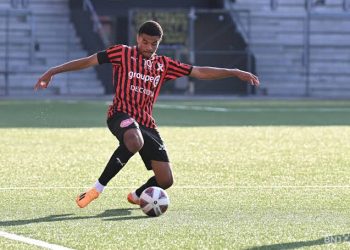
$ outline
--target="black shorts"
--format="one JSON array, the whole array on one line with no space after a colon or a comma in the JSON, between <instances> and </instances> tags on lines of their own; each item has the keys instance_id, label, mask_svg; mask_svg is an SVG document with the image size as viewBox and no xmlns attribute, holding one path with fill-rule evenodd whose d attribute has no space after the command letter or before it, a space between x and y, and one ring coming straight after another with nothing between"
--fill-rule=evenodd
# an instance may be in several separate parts
<instances>
[{"instance_id":1,"label":"black shorts","mask_svg":"<svg viewBox=\"0 0 350 250\"><path fill-rule=\"evenodd\" d=\"M169 162L169 158L163 141L157 129L152 128L148 128L142 125L140 125L132 118L128 114L117 112L111 117L107 120L108 126L113 135L116 136L120 143L124 143L123 138L125 131L132 128L135 128L140 130L144 140L144 144L142 148L139 153L145 165L148 170L152 170L151 162L152 160L164 162Z\"/></svg>"}]
</instances>

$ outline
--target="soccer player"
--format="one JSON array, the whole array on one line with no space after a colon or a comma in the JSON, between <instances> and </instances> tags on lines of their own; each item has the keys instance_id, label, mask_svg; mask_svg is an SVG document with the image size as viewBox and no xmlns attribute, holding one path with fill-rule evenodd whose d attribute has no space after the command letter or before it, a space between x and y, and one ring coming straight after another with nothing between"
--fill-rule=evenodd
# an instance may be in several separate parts
<instances>
[{"instance_id":1,"label":"soccer player","mask_svg":"<svg viewBox=\"0 0 350 250\"><path fill-rule=\"evenodd\" d=\"M116 45L87 57L67 62L63 64L49 69L39 78L35 86L35 90L47 88L54 75L64 72L78 70L106 63L113 64L113 82L115 89L113 104L109 106L107 117L107 124L111 132L119 140L119 145L112 155L101 175L91 189L81 194L76 199L76 203L80 208L84 208L101 194L109 182L124 166L132 156L138 152L148 170L153 170L154 176L136 190L129 193L126 199L133 204L139 204L142 191L151 186L156 186L166 189L173 185L173 174L167 151L159 132L152 114L153 105L158 97L160 89L166 81L187 75L199 79L215 79L235 77L255 86L259 86L259 80L254 74L236 69L232 69L194 66L177 61L165 56L157 55L156 51L162 39L163 33L161 26L156 21L147 21L140 26L137 36L137 46Z\"/></svg>"}]
</instances>

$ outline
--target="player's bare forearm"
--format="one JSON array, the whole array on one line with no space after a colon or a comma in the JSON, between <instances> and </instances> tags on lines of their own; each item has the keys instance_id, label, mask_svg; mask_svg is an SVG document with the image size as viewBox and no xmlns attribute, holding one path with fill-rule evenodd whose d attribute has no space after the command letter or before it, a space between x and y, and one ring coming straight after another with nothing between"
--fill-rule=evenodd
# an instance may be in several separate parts
<instances>
[{"instance_id":1,"label":"player's bare forearm","mask_svg":"<svg viewBox=\"0 0 350 250\"><path fill-rule=\"evenodd\" d=\"M35 85L34 89L36 90L40 88L47 88L48 85L52 79L54 75L61 73L70 71L74 71L84 69L93 66L98 65L97 53L88 57L70 61L63 64L51 68L47 71L40 77Z\"/></svg>"},{"instance_id":2,"label":"player's bare forearm","mask_svg":"<svg viewBox=\"0 0 350 250\"><path fill-rule=\"evenodd\" d=\"M84 69L93 66L97 65L98 63L96 54L93 55L88 57L70 61L61 65L51 68L50 70L53 75L64 72L70 71L74 71Z\"/></svg>"},{"instance_id":3,"label":"player's bare forearm","mask_svg":"<svg viewBox=\"0 0 350 250\"><path fill-rule=\"evenodd\" d=\"M232 77L236 77L253 85L257 86L259 85L259 81L257 77L253 74L249 72L244 71L237 69L218 68L214 67L204 67L194 66L190 75L190 76L198 79L207 80L219 79Z\"/></svg>"}]
</instances>

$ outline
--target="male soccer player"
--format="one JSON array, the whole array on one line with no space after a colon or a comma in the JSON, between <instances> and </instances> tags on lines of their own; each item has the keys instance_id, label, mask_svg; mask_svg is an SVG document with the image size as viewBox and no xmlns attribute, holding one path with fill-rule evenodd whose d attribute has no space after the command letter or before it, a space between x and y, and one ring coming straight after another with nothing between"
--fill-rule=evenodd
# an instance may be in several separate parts
<instances>
[{"instance_id":1,"label":"male soccer player","mask_svg":"<svg viewBox=\"0 0 350 250\"><path fill-rule=\"evenodd\" d=\"M152 116L152 109L162 86L166 81L187 75L199 79L216 79L232 77L236 77L258 87L259 81L254 74L236 69L192 66L155 53L164 34L161 27L156 21L147 21L140 26L137 37L137 46L116 45L87 57L71 61L49 69L38 79L34 90L47 88L54 75L64 72L82 69L106 63L111 63L113 67L113 82L115 89L115 96L113 100L113 104L109 106L107 117L107 123L110 130L119 141L119 146L112 155L101 175L92 188L81 194L75 200L80 209L86 207L90 202L99 197L108 183L123 167L134 154L138 152L148 170L153 170L154 174L147 182L127 196L128 201L133 204L139 204L142 191L151 186L156 186L166 189L173 185L173 175L167 152L162 139L157 129L155 121Z\"/></svg>"}]
</instances>

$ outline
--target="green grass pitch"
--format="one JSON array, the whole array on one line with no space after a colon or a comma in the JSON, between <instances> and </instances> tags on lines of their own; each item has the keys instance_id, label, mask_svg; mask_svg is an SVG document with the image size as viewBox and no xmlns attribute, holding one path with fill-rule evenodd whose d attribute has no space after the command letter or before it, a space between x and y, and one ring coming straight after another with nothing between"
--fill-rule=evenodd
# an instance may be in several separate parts
<instances>
[{"instance_id":1,"label":"green grass pitch","mask_svg":"<svg viewBox=\"0 0 350 250\"><path fill-rule=\"evenodd\" d=\"M106 102L102 101L72 101L0 101L0 208L0 231L11 233L74 249L244 249L248 250L277 249L350 249L350 174L350 101L285 101L243 100L159 101L154 112L161 134L165 141L173 165L175 184L167 191L171 201L168 211L158 218L149 218L137 207L127 203L126 194L150 178L151 172L146 171L139 156L135 156L111 182L100 198L84 209L79 209L74 202L76 195L95 182L117 144L105 125ZM43 249L35 246L0 237L0 249Z\"/></svg>"}]
</instances>

